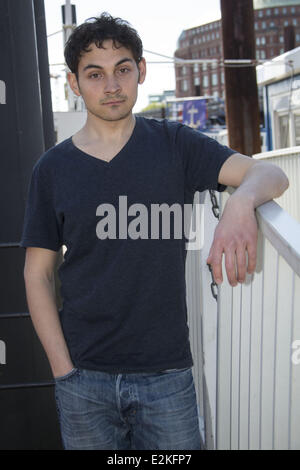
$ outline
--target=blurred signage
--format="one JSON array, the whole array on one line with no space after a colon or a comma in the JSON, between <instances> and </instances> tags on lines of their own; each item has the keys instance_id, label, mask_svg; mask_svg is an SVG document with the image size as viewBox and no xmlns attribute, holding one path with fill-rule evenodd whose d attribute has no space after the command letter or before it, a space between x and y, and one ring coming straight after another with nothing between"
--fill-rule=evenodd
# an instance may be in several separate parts
<instances>
[{"instance_id":1,"label":"blurred signage","mask_svg":"<svg viewBox=\"0 0 300 470\"><path fill-rule=\"evenodd\" d=\"M198 100L185 101L183 104L183 123L195 129L200 129L205 128L207 115L206 100L200 99Z\"/></svg>"},{"instance_id":2,"label":"blurred signage","mask_svg":"<svg viewBox=\"0 0 300 470\"><path fill-rule=\"evenodd\" d=\"M189 126L195 129L201 130L206 128L207 118L207 104L206 99L198 99L182 100L178 99L166 103L166 117L171 120L177 121Z\"/></svg>"}]
</instances>

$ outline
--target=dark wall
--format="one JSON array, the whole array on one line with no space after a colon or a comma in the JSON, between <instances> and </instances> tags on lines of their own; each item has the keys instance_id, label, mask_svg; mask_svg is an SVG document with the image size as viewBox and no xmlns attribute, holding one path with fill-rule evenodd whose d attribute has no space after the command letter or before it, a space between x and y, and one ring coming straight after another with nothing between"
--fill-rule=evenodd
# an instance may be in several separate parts
<instances>
[{"instance_id":1,"label":"dark wall","mask_svg":"<svg viewBox=\"0 0 300 470\"><path fill-rule=\"evenodd\" d=\"M44 53L47 57L42 0L0 0L0 173L0 373L0 449L52 449L61 447L55 406L51 372L47 359L33 328L26 301L23 273L25 254L25 249L18 246L21 237L27 192L33 165L45 150L45 139L43 127L43 120L53 121L51 105L48 64L42 58ZM46 149L51 143L51 128L46 140ZM36 23L39 40L37 48ZM41 99L41 87L45 98ZM38 63L38 49L41 61Z\"/></svg>"}]
</instances>

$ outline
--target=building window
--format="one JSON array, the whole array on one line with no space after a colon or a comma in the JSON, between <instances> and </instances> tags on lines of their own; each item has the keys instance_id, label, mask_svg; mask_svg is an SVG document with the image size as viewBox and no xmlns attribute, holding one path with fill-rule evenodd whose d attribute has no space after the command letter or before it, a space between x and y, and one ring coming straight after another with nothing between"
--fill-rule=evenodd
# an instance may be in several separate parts
<instances>
[{"instance_id":1,"label":"building window","mask_svg":"<svg viewBox=\"0 0 300 470\"><path fill-rule=\"evenodd\" d=\"M202 68L203 71L206 71L207 69L207 64L205 63L203 63Z\"/></svg>"},{"instance_id":2,"label":"building window","mask_svg":"<svg viewBox=\"0 0 300 470\"><path fill-rule=\"evenodd\" d=\"M183 66L182 69L182 75L186 75L187 71L187 67L185 66Z\"/></svg>"},{"instance_id":3,"label":"building window","mask_svg":"<svg viewBox=\"0 0 300 470\"><path fill-rule=\"evenodd\" d=\"M266 29L266 23L264 20L262 23L262 29Z\"/></svg>"},{"instance_id":4,"label":"building window","mask_svg":"<svg viewBox=\"0 0 300 470\"><path fill-rule=\"evenodd\" d=\"M200 78L198 77L194 77L194 84L195 86L200 85Z\"/></svg>"},{"instance_id":5,"label":"building window","mask_svg":"<svg viewBox=\"0 0 300 470\"><path fill-rule=\"evenodd\" d=\"M194 63L193 70L196 74L199 70L199 65L197 62L195 65Z\"/></svg>"},{"instance_id":6,"label":"building window","mask_svg":"<svg viewBox=\"0 0 300 470\"><path fill-rule=\"evenodd\" d=\"M291 9L291 13L294 14L296 13L296 11L295 7L292 7Z\"/></svg>"},{"instance_id":7,"label":"building window","mask_svg":"<svg viewBox=\"0 0 300 470\"><path fill-rule=\"evenodd\" d=\"M183 80L182 83L182 91L184 91L184 92L188 90L188 82L187 80Z\"/></svg>"},{"instance_id":8,"label":"building window","mask_svg":"<svg viewBox=\"0 0 300 470\"><path fill-rule=\"evenodd\" d=\"M266 38L265 37L261 37L261 43L262 45L266 44Z\"/></svg>"},{"instance_id":9,"label":"building window","mask_svg":"<svg viewBox=\"0 0 300 470\"><path fill-rule=\"evenodd\" d=\"M272 10L268 9L266 11L267 16L270 16L271 15L271 11Z\"/></svg>"},{"instance_id":10,"label":"building window","mask_svg":"<svg viewBox=\"0 0 300 470\"><path fill-rule=\"evenodd\" d=\"M298 22L297 19L293 19L292 22L294 26L297 26Z\"/></svg>"},{"instance_id":11,"label":"building window","mask_svg":"<svg viewBox=\"0 0 300 470\"><path fill-rule=\"evenodd\" d=\"M282 36L279 37L279 42L282 43L284 42L284 37Z\"/></svg>"},{"instance_id":12,"label":"building window","mask_svg":"<svg viewBox=\"0 0 300 470\"><path fill-rule=\"evenodd\" d=\"M294 117L295 136L295 138L296 140L295 145L298 146L300 145L300 114L295 114Z\"/></svg>"},{"instance_id":13,"label":"building window","mask_svg":"<svg viewBox=\"0 0 300 470\"><path fill-rule=\"evenodd\" d=\"M277 8L276 7L274 11L275 15L278 15L279 13L279 9Z\"/></svg>"},{"instance_id":14,"label":"building window","mask_svg":"<svg viewBox=\"0 0 300 470\"><path fill-rule=\"evenodd\" d=\"M287 20L284 21L284 26L288 26L289 25L289 21Z\"/></svg>"},{"instance_id":15,"label":"building window","mask_svg":"<svg viewBox=\"0 0 300 470\"><path fill-rule=\"evenodd\" d=\"M218 84L218 74L214 73L213 75L212 73L212 86L217 86Z\"/></svg>"},{"instance_id":16,"label":"building window","mask_svg":"<svg viewBox=\"0 0 300 470\"><path fill-rule=\"evenodd\" d=\"M258 12L258 15L261 19L263 16L263 10L261 10Z\"/></svg>"},{"instance_id":17,"label":"building window","mask_svg":"<svg viewBox=\"0 0 300 470\"><path fill-rule=\"evenodd\" d=\"M203 78L203 87L206 88L209 86L208 76L206 75L204 75Z\"/></svg>"},{"instance_id":18,"label":"building window","mask_svg":"<svg viewBox=\"0 0 300 470\"><path fill-rule=\"evenodd\" d=\"M265 59L266 58L266 54L264 50L261 50L261 59Z\"/></svg>"},{"instance_id":19,"label":"building window","mask_svg":"<svg viewBox=\"0 0 300 470\"><path fill-rule=\"evenodd\" d=\"M279 116L278 123L279 121L279 143L280 147L278 148L283 148L290 147L289 124L288 126L288 124L289 118L288 120L288 115L282 115L284 116Z\"/></svg>"},{"instance_id":20,"label":"building window","mask_svg":"<svg viewBox=\"0 0 300 470\"><path fill-rule=\"evenodd\" d=\"M255 22L254 25L255 30L258 30L258 22Z\"/></svg>"},{"instance_id":21,"label":"building window","mask_svg":"<svg viewBox=\"0 0 300 470\"><path fill-rule=\"evenodd\" d=\"M260 45L260 38L258 37L256 37L256 45Z\"/></svg>"},{"instance_id":22,"label":"building window","mask_svg":"<svg viewBox=\"0 0 300 470\"><path fill-rule=\"evenodd\" d=\"M287 14L287 8L284 7L282 10L282 12L284 15Z\"/></svg>"}]
</instances>

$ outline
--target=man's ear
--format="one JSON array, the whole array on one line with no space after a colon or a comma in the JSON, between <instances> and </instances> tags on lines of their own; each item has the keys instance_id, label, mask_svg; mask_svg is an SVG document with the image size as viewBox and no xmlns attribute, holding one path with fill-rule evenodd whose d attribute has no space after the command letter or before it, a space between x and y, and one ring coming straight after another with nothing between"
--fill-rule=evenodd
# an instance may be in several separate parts
<instances>
[{"instance_id":1,"label":"man's ear","mask_svg":"<svg viewBox=\"0 0 300 470\"><path fill-rule=\"evenodd\" d=\"M67 74L67 78L70 86L72 90L77 96L81 96L81 94L79 86L75 73L68 72Z\"/></svg>"},{"instance_id":2,"label":"man's ear","mask_svg":"<svg viewBox=\"0 0 300 470\"><path fill-rule=\"evenodd\" d=\"M139 76L138 83L141 84L144 82L146 74L146 63L145 58L141 58L141 59L138 65L139 72Z\"/></svg>"}]
</instances>

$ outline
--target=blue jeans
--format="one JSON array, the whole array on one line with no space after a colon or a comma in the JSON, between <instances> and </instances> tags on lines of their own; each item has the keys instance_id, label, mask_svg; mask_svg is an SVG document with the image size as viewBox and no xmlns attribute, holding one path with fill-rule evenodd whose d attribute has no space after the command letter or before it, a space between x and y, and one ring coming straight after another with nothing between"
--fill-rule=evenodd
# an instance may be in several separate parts
<instances>
[{"instance_id":1,"label":"blue jeans","mask_svg":"<svg viewBox=\"0 0 300 470\"><path fill-rule=\"evenodd\" d=\"M165 450L200 450L201 446L195 389L193 377L191 368L179 369L150 373L114 374L75 368L69 374L55 380L55 394L62 438L64 448L68 450L143 450L147 449L152 450L160 449Z\"/></svg>"}]
</instances>

